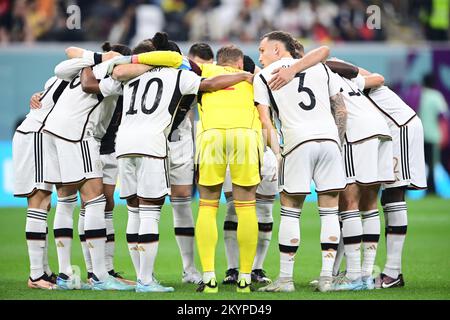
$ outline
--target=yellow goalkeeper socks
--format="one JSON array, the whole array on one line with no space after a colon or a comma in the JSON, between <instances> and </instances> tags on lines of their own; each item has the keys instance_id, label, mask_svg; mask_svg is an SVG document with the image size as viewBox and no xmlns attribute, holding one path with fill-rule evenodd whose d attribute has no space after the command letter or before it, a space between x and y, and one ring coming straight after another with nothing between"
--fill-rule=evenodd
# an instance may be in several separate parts
<instances>
[{"instance_id":1,"label":"yellow goalkeeper socks","mask_svg":"<svg viewBox=\"0 0 450 320\"><path fill-rule=\"evenodd\" d=\"M203 272L214 272L215 258L215 250L218 238L217 224L216 219L217 215L217 211L219 204L219 200L210 200L200 199L198 216L195 229L197 246L200 259L202 266Z\"/></svg>"},{"instance_id":2,"label":"yellow goalkeeper socks","mask_svg":"<svg viewBox=\"0 0 450 320\"><path fill-rule=\"evenodd\" d=\"M239 201L235 200L234 203L238 220L237 237L240 255L240 273L250 275L256 252L258 237L258 222L256 212L256 200L248 201Z\"/></svg>"}]
</instances>

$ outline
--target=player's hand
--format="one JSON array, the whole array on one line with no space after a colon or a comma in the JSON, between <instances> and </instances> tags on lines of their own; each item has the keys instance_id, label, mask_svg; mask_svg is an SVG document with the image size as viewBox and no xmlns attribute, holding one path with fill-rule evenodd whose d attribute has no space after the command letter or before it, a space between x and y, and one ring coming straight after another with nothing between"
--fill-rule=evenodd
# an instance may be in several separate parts
<instances>
[{"instance_id":1,"label":"player's hand","mask_svg":"<svg viewBox=\"0 0 450 320\"><path fill-rule=\"evenodd\" d=\"M289 68L279 67L281 68L277 68L272 71L273 76L271 80L268 83L269 86L271 90L276 90L280 89L288 83L295 77L295 73L290 70L290 68Z\"/></svg>"},{"instance_id":2,"label":"player's hand","mask_svg":"<svg viewBox=\"0 0 450 320\"><path fill-rule=\"evenodd\" d=\"M42 106L40 101L42 94L43 93L40 92L33 94L30 100L30 109L40 109L41 107Z\"/></svg>"},{"instance_id":3,"label":"player's hand","mask_svg":"<svg viewBox=\"0 0 450 320\"><path fill-rule=\"evenodd\" d=\"M245 81L251 84L253 84L254 74L246 72L248 73L246 73L246 77Z\"/></svg>"},{"instance_id":4,"label":"player's hand","mask_svg":"<svg viewBox=\"0 0 450 320\"><path fill-rule=\"evenodd\" d=\"M122 57L118 57L112 60L108 67L108 72L107 70L108 75L111 75L115 66L125 64L131 64L132 62L132 56L120 56Z\"/></svg>"}]
</instances>

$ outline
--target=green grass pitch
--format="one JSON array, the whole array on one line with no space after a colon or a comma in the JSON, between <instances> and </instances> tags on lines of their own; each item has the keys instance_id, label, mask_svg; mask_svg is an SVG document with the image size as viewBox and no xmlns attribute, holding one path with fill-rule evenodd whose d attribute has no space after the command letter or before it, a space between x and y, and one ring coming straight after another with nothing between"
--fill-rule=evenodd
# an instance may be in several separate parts
<instances>
[{"instance_id":1,"label":"green grass pitch","mask_svg":"<svg viewBox=\"0 0 450 320\"><path fill-rule=\"evenodd\" d=\"M308 282L317 276L320 270L319 217L315 203L306 203L302 213L301 226L301 246L297 255L295 269L296 292L289 294L253 293L248 295L237 294L234 287L220 286L218 295L207 295L196 293L194 285L181 283L181 261L173 232L171 206L164 206L160 224L160 241L155 273L157 277L163 284L175 287L175 292L166 294L139 294L132 292L57 291L29 290L26 285L28 274L28 259L24 235L25 209L19 208L8 208L0 209L0 299L167 299L183 300L204 299L284 299L371 299L375 300L396 299L450 299L450 252L448 247L450 243L450 201L436 198L428 198L424 200L409 202L409 220L408 233L404 252L403 271L406 283L405 288L360 292L332 293L316 293L308 286ZM134 279L135 275L127 249L125 237L126 219L126 207L120 205L115 211L116 246L115 263L116 271L123 271L126 277ZM279 218L279 202L274 209L275 222L273 238L265 264L269 277L277 277L279 265L279 257L277 245L277 233ZM216 273L220 282L226 269L224 248L221 229L226 206L221 205L218 217L219 233L219 241L216 254ZM73 244L72 264L80 266L83 276L85 271L80 244L74 231L75 237ZM378 251L376 265L383 268L385 260L385 243L382 235ZM53 270L57 272L57 259L53 236L50 235L50 263ZM52 225L54 210L51 211L49 225ZM197 212L197 202L192 206ZM197 267L200 265L197 257Z\"/></svg>"}]
</instances>

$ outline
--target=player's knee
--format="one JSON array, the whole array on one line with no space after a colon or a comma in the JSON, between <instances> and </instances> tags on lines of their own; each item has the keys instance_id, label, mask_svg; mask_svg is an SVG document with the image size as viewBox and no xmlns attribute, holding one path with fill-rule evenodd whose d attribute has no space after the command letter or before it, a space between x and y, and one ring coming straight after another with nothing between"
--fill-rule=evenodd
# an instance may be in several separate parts
<instances>
[{"instance_id":1,"label":"player's knee","mask_svg":"<svg viewBox=\"0 0 450 320\"><path fill-rule=\"evenodd\" d=\"M139 201L137 197L133 197L126 200L128 206L131 207L135 208L139 207Z\"/></svg>"},{"instance_id":2,"label":"player's knee","mask_svg":"<svg viewBox=\"0 0 450 320\"><path fill-rule=\"evenodd\" d=\"M381 204L384 205L390 203L400 202L404 202L405 200L405 188L391 188L383 190L381 198Z\"/></svg>"},{"instance_id":3,"label":"player's knee","mask_svg":"<svg viewBox=\"0 0 450 320\"><path fill-rule=\"evenodd\" d=\"M107 196L106 201L105 211L113 211L115 206L114 199L112 197L108 197Z\"/></svg>"}]
</instances>

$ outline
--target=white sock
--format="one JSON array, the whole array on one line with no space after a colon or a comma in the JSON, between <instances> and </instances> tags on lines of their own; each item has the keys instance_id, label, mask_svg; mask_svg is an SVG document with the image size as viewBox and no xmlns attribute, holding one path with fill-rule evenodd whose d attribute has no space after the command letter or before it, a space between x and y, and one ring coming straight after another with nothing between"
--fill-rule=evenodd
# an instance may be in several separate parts
<instances>
[{"instance_id":1,"label":"white sock","mask_svg":"<svg viewBox=\"0 0 450 320\"><path fill-rule=\"evenodd\" d=\"M175 236L180 252L182 258L183 270L186 272L191 272L196 270L194 260L194 250L195 234L194 223L191 204L191 197L171 197L171 201L173 213L173 221Z\"/></svg>"},{"instance_id":2,"label":"white sock","mask_svg":"<svg viewBox=\"0 0 450 320\"><path fill-rule=\"evenodd\" d=\"M204 283L208 283L212 278L216 278L215 272L213 271L209 272L204 272L203 275L203 281Z\"/></svg>"},{"instance_id":3,"label":"white sock","mask_svg":"<svg viewBox=\"0 0 450 320\"><path fill-rule=\"evenodd\" d=\"M127 223L126 234L129 252L136 273L136 277L140 276L139 275L140 265L139 259L138 242L139 229L140 223L139 212L139 208L127 206L128 210L128 219Z\"/></svg>"},{"instance_id":4,"label":"white sock","mask_svg":"<svg viewBox=\"0 0 450 320\"><path fill-rule=\"evenodd\" d=\"M333 268L340 238L340 228L338 214L338 207L332 208L319 208L319 212L321 220L321 232L320 237L322 253L322 267L320 275L322 277L331 277L333 274Z\"/></svg>"},{"instance_id":5,"label":"white sock","mask_svg":"<svg viewBox=\"0 0 450 320\"><path fill-rule=\"evenodd\" d=\"M115 233L113 219L113 211L105 211L105 215L106 235L107 233L106 240L106 257L105 255L106 268L108 272L113 271L114 271L114 262L115 240Z\"/></svg>"},{"instance_id":6,"label":"white sock","mask_svg":"<svg viewBox=\"0 0 450 320\"><path fill-rule=\"evenodd\" d=\"M49 277L53 273L50 267L48 259L48 226L46 223L46 236L45 243L44 254L43 263L44 271Z\"/></svg>"},{"instance_id":7,"label":"white sock","mask_svg":"<svg viewBox=\"0 0 450 320\"><path fill-rule=\"evenodd\" d=\"M34 280L39 278L44 275L44 259L46 240L46 229L47 211L42 209L28 208L27 213L26 225L25 227L28 250L30 265L30 278Z\"/></svg>"},{"instance_id":8,"label":"white sock","mask_svg":"<svg viewBox=\"0 0 450 320\"><path fill-rule=\"evenodd\" d=\"M296 253L300 244L300 220L301 210L296 208L291 208L282 206L280 213L281 218L280 220L279 235L280 265L280 271L279 278L292 278Z\"/></svg>"},{"instance_id":9,"label":"white sock","mask_svg":"<svg viewBox=\"0 0 450 320\"><path fill-rule=\"evenodd\" d=\"M355 280L361 278L361 250L362 232L363 232L361 219L360 214L358 210L352 210L350 211L340 212L340 214L343 226L342 229L342 234L346 259L346 276L351 280Z\"/></svg>"},{"instance_id":10,"label":"white sock","mask_svg":"<svg viewBox=\"0 0 450 320\"><path fill-rule=\"evenodd\" d=\"M344 246L342 232L342 224L341 217L339 214L340 233L340 240L338 245L338 249L337 251L335 260L333 268L333 276L337 276L339 274L342 262L344 255Z\"/></svg>"},{"instance_id":11,"label":"white sock","mask_svg":"<svg viewBox=\"0 0 450 320\"><path fill-rule=\"evenodd\" d=\"M227 269L238 269L239 265L239 249L237 239L237 216L235 210L234 204L233 197L229 197L227 200L227 212L225 217L224 226L224 235L225 251L227 259Z\"/></svg>"},{"instance_id":12,"label":"white sock","mask_svg":"<svg viewBox=\"0 0 450 320\"><path fill-rule=\"evenodd\" d=\"M362 219L363 233L363 247L364 247L362 267L362 276L367 277L372 275L376 256L378 243L380 235L380 219L379 214L377 209L373 210L361 212Z\"/></svg>"},{"instance_id":13,"label":"white sock","mask_svg":"<svg viewBox=\"0 0 450 320\"><path fill-rule=\"evenodd\" d=\"M255 258L252 269L254 270L259 269L263 269L263 264L266 257L272 236L273 222L272 212L274 200L270 199L260 199L256 198L256 209L258 220L258 238L257 249Z\"/></svg>"},{"instance_id":14,"label":"white sock","mask_svg":"<svg viewBox=\"0 0 450 320\"><path fill-rule=\"evenodd\" d=\"M93 273L92 264L90 253L86 241L84 228L85 224L85 209L80 209L78 224L78 232L82 249L82 251L86 267L86 269L88 273Z\"/></svg>"},{"instance_id":15,"label":"white sock","mask_svg":"<svg viewBox=\"0 0 450 320\"><path fill-rule=\"evenodd\" d=\"M408 221L407 218L407 207L406 202L387 203L383 208L385 214L388 218L386 223L387 227L386 234L387 258L385 267L383 273L395 279L402 273L401 266L402 268L402 253L407 230Z\"/></svg>"},{"instance_id":16,"label":"white sock","mask_svg":"<svg viewBox=\"0 0 450 320\"><path fill-rule=\"evenodd\" d=\"M73 215L74 209L77 203L77 194L66 197L58 198L55 215L53 228L58 258L59 272L69 276L73 274L71 263L71 252L73 236Z\"/></svg>"},{"instance_id":17,"label":"white sock","mask_svg":"<svg viewBox=\"0 0 450 320\"><path fill-rule=\"evenodd\" d=\"M85 202L85 232L86 242L88 246L92 262L93 272L94 276L100 281L105 281L108 276L108 273L106 269L105 257L106 235L106 228L104 212L106 204L106 199L103 194L91 200Z\"/></svg>"},{"instance_id":18,"label":"white sock","mask_svg":"<svg viewBox=\"0 0 450 320\"><path fill-rule=\"evenodd\" d=\"M140 224L138 242L139 242L140 268L138 279L144 284L147 285L153 281L153 276L154 264L157 253L159 241L159 234L158 227L160 216L161 206L155 205L140 205L139 210Z\"/></svg>"}]
</instances>

